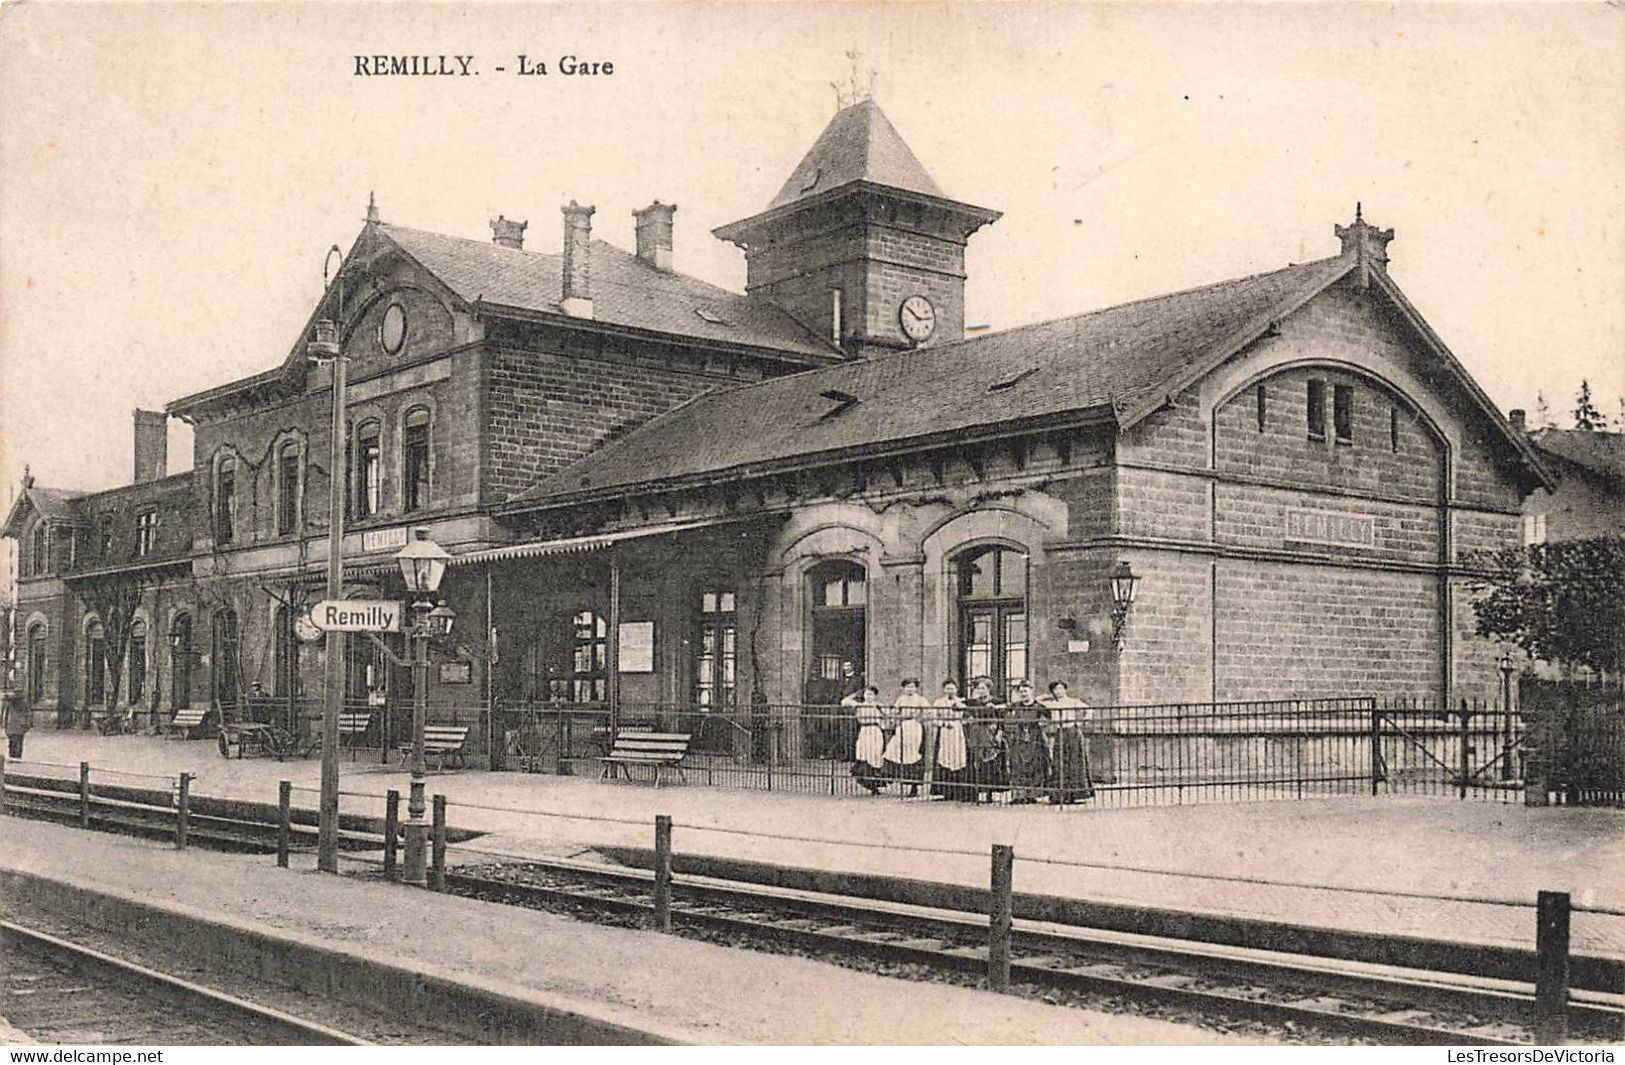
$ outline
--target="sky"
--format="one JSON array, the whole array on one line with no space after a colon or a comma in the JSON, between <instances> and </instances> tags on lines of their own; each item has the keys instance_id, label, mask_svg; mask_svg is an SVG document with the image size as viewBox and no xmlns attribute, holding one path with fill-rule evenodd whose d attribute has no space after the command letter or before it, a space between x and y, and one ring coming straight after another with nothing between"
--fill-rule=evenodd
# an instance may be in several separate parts
<instances>
[{"instance_id":1,"label":"sky","mask_svg":"<svg viewBox=\"0 0 1625 1065\"><path fill-rule=\"evenodd\" d=\"M829 119L856 73L948 196L1005 212L969 244L966 321L1007 328L1337 253L1332 225L1351 221L1358 200L1369 222L1396 229L1389 272L1499 406L1532 407L1539 391L1561 416L1583 378L1612 417L1625 382L1625 7L1605 4L1376 5L709 4L9 4L0 9L0 482L15 487L27 462L43 485L96 490L131 478L131 412L278 365L294 345L320 291L325 250L357 235L371 192L385 221L485 240L495 215L528 220L527 248L558 250L563 202L595 204L595 236L631 248L633 210L656 198L677 205L675 267L729 288L743 288L743 255L709 231L763 209ZM473 55L476 77L356 77L355 54ZM558 57L612 62L611 75L563 77ZM190 467L190 434L173 425L171 471ZM545 78L515 75L520 54L549 67Z\"/></svg>"}]
</instances>

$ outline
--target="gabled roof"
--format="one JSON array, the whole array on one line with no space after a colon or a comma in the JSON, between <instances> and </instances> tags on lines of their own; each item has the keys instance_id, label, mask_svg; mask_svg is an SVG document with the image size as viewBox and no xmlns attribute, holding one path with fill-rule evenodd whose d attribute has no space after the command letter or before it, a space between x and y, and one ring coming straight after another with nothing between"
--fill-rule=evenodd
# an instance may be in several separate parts
<instances>
[{"instance_id":1,"label":"gabled roof","mask_svg":"<svg viewBox=\"0 0 1625 1065\"><path fill-rule=\"evenodd\" d=\"M837 113L794 170L769 205L769 211L859 180L943 199L947 198L873 99L849 105Z\"/></svg>"},{"instance_id":2,"label":"gabled roof","mask_svg":"<svg viewBox=\"0 0 1625 1065\"><path fill-rule=\"evenodd\" d=\"M1625 434L1614 432L1547 428L1532 431L1528 437L1537 449L1598 478L1614 482L1625 481Z\"/></svg>"},{"instance_id":3,"label":"gabled roof","mask_svg":"<svg viewBox=\"0 0 1625 1065\"><path fill-rule=\"evenodd\" d=\"M840 354L778 308L682 274L662 270L602 240L591 241L593 321L717 343L812 356L808 361L832 361ZM381 223L375 228L464 301L562 316L562 256L503 247L485 242Z\"/></svg>"},{"instance_id":4,"label":"gabled roof","mask_svg":"<svg viewBox=\"0 0 1625 1065\"><path fill-rule=\"evenodd\" d=\"M1153 409L1168 395L1167 383L1221 351L1226 357L1349 271L1353 262L1340 256L951 344L861 360L701 396L658 417L515 498L515 504L547 502L641 484L667 484L756 473L816 456L867 455L1003 428L1007 432L1052 421L1122 420L1122 412L1147 404Z\"/></svg>"},{"instance_id":5,"label":"gabled roof","mask_svg":"<svg viewBox=\"0 0 1625 1065\"><path fill-rule=\"evenodd\" d=\"M20 533L22 523L28 510L32 509L41 515L45 520L75 524L85 521L76 503L86 493L75 491L55 489L33 485L24 488L12 505L3 527L0 527L0 536L17 537Z\"/></svg>"}]
</instances>

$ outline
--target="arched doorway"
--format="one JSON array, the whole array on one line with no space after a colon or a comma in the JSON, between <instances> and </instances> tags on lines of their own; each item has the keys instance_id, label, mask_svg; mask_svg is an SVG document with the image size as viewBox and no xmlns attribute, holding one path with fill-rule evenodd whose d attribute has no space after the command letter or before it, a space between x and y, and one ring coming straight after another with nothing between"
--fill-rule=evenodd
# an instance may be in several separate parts
<instances>
[{"instance_id":1,"label":"arched doorway","mask_svg":"<svg viewBox=\"0 0 1625 1065\"><path fill-rule=\"evenodd\" d=\"M837 706L844 696L861 689L867 682L867 593L866 570L860 563L844 560L831 560L816 565L807 575L807 592L810 605L808 669L803 698L809 706ZM818 715L809 717L805 740L810 755L844 760L849 755L850 739L843 714Z\"/></svg>"},{"instance_id":2,"label":"arched doorway","mask_svg":"<svg viewBox=\"0 0 1625 1065\"><path fill-rule=\"evenodd\" d=\"M214 706L220 710L223 718L229 715L235 717L240 698L239 631L237 616L231 608L224 608L213 615L211 639L211 693Z\"/></svg>"},{"instance_id":3,"label":"arched doorway","mask_svg":"<svg viewBox=\"0 0 1625 1065\"><path fill-rule=\"evenodd\" d=\"M1019 550L1000 545L990 545L966 551L952 561L957 619L956 671L963 691L973 677L991 677L995 699L1005 700L1009 697L1009 684L1028 676L1027 556Z\"/></svg>"},{"instance_id":4,"label":"arched doorway","mask_svg":"<svg viewBox=\"0 0 1625 1065\"><path fill-rule=\"evenodd\" d=\"M27 649L28 674L27 683L27 696L32 706L44 701L46 690L47 648L48 643L46 626L37 623L29 629Z\"/></svg>"},{"instance_id":5,"label":"arched doorway","mask_svg":"<svg viewBox=\"0 0 1625 1065\"><path fill-rule=\"evenodd\" d=\"M192 616L187 613L180 613L173 619L170 632L171 650L171 705L173 709L184 709L190 707L192 686L193 638Z\"/></svg>"}]
</instances>

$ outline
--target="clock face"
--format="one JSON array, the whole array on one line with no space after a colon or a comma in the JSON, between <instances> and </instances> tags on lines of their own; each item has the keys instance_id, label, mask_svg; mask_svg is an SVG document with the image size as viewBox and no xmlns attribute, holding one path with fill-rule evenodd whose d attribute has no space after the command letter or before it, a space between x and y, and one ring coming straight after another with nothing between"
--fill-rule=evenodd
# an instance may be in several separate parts
<instances>
[{"instance_id":1,"label":"clock face","mask_svg":"<svg viewBox=\"0 0 1625 1065\"><path fill-rule=\"evenodd\" d=\"M294 623L295 633L298 639L304 642L313 642L321 638L325 633L313 623L308 610L297 615Z\"/></svg>"},{"instance_id":2,"label":"clock face","mask_svg":"<svg viewBox=\"0 0 1625 1065\"><path fill-rule=\"evenodd\" d=\"M922 295L913 295L903 301L899 310L899 319L902 330L906 337L916 342L922 342L931 336L934 331L936 323L935 310L929 299Z\"/></svg>"}]
</instances>

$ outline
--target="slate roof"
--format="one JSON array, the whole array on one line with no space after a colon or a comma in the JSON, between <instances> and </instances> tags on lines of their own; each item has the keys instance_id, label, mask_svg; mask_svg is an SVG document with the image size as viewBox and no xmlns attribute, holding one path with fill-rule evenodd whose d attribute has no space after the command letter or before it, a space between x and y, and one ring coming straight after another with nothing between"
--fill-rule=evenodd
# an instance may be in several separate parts
<instances>
[{"instance_id":1,"label":"slate roof","mask_svg":"<svg viewBox=\"0 0 1625 1065\"><path fill-rule=\"evenodd\" d=\"M873 99L848 106L837 113L793 171L767 209L771 210L860 180L943 199L947 199Z\"/></svg>"},{"instance_id":2,"label":"slate roof","mask_svg":"<svg viewBox=\"0 0 1625 1065\"><path fill-rule=\"evenodd\" d=\"M840 354L779 309L686 275L662 270L613 245L595 239L591 243L591 281L594 321L733 345L745 345L833 360ZM376 229L464 299L531 311L561 314L562 256L502 247L495 244L378 222Z\"/></svg>"},{"instance_id":3,"label":"slate roof","mask_svg":"<svg viewBox=\"0 0 1625 1065\"><path fill-rule=\"evenodd\" d=\"M76 502L84 496L85 492L48 488L35 485L24 488L13 504L5 523L0 529L0 535L15 537L19 532L25 504L38 512L47 520L71 523L81 523L85 520Z\"/></svg>"},{"instance_id":4,"label":"slate roof","mask_svg":"<svg viewBox=\"0 0 1625 1065\"><path fill-rule=\"evenodd\" d=\"M650 421L515 498L518 505L630 486L755 473L789 460L954 436L1007 424L1030 424L1096 410L1108 418L1136 406L1155 405L1183 377L1221 351L1228 355L1351 269L1352 259L1335 257L942 346L860 360L703 395Z\"/></svg>"},{"instance_id":5,"label":"slate roof","mask_svg":"<svg viewBox=\"0 0 1625 1065\"><path fill-rule=\"evenodd\" d=\"M1625 434L1615 432L1576 430L1542 429L1530 433L1530 440L1542 451L1604 479L1617 482L1625 479Z\"/></svg>"}]
</instances>

